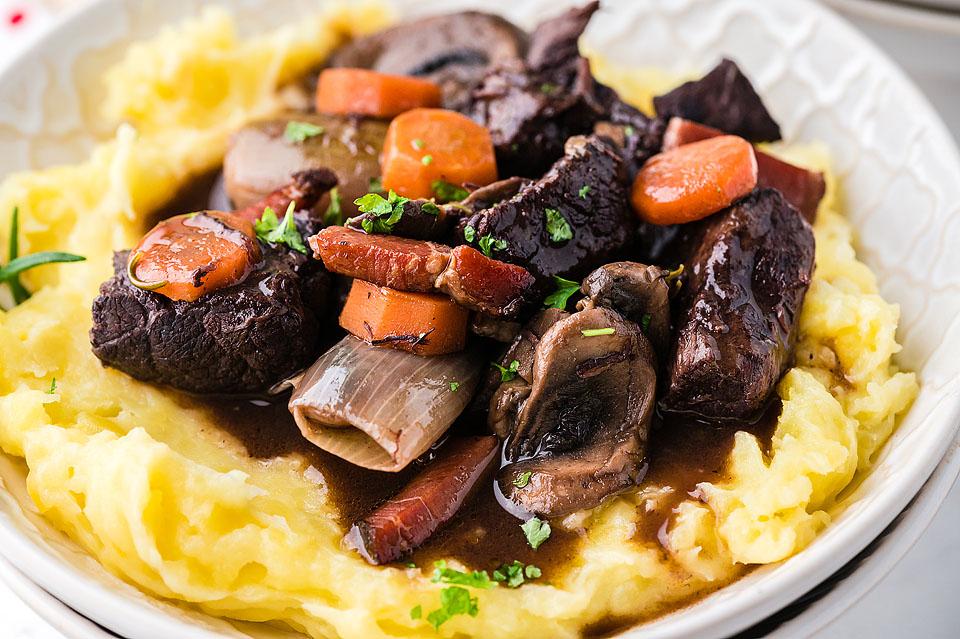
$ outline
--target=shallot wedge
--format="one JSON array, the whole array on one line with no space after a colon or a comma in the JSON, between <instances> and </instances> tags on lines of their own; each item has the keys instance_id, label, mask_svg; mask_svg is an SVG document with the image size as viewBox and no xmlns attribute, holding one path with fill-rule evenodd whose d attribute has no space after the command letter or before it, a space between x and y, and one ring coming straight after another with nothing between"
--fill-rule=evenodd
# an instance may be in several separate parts
<instances>
[{"instance_id":1,"label":"shallot wedge","mask_svg":"<svg viewBox=\"0 0 960 639\"><path fill-rule=\"evenodd\" d=\"M451 519L466 500L478 482L492 466L498 451L498 439L492 436L453 439L442 447L437 457L399 493L375 510L353 525L344 538L345 545L356 550L371 564L378 565L396 561L421 545L441 526Z\"/></svg>"},{"instance_id":2,"label":"shallot wedge","mask_svg":"<svg viewBox=\"0 0 960 639\"><path fill-rule=\"evenodd\" d=\"M401 470L433 445L467 406L480 380L484 368L483 359L477 351L464 351L454 354L426 357L391 349L378 348L351 335L342 339L311 366L297 383L289 407L304 437L315 445L354 464L370 469L395 472Z\"/></svg>"}]
</instances>

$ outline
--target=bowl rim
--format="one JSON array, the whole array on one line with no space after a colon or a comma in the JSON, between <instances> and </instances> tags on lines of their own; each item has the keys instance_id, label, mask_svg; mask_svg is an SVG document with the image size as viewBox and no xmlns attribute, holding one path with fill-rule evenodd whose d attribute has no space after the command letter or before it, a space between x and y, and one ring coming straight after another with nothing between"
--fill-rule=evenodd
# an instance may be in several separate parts
<instances>
[{"instance_id":1,"label":"bowl rim","mask_svg":"<svg viewBox=\"0 0 960 639\"><path fill-rule=\"evenodd\" d=\"M899 491L888 490L871 499L851 518L824 531L811 544L788 560L760 568L737 582L752 586L734 599L716 600L727 588L679 610L624 631L620 637L662 639L691 636L725 636L739 632L778 611L830 576L836 567L852 559L887 527L917 494L946 454L960 426L960 389L955 386L940 394L928 428L939 425L935 433L922 442L925 446L913 457L917 462L900 476ZM161 602L128 586L139 598L94 581L79 569L60 560L52 551L32 542L5 513L0 513L0 553L12 564L29 575L41 587L92 620L132 639L189 635L194 637L223 638L220 629L232 635L225 622L201 627L163 613ZM867 54L888 73L899 98L909 103L913 112L932 127L934 135L943 140L952 165L960 169L960 154L945 124L929 102L897 64L841 16L812 0L793 0L794 4L840 31L851 46ZM7 74L45 43L57 37L65 37L76 23L121 0L90 0L67 11L46 28L38 30L17 56L0 65L0 88ZM554 3L559 8L580 3L575 0L560 0ZM138 615L150 614L149 623Z\"/></svg>"}]
</instances>

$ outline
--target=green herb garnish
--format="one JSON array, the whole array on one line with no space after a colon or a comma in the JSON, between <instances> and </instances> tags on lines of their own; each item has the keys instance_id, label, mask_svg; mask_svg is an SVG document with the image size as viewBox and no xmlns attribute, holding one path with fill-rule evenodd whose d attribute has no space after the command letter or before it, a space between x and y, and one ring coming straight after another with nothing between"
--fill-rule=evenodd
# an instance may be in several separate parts
<instances>
[{"instance_id":1,"label":"green herb garnish","mask_svg":"<svg viewBox=\"0 0 960 639\"><path fill-rule=\"evenodd\" d=\"M556 84L545 82L540 85L540 91L545 94L551 94L555 92L559 88Z\"/></svg>"},{"instance_id":2,"label":"green herb garnish","mask_svg":"<svg viewBox=\"0 0 960 639\"><path fill-rule=\"evenodd\" d=\"M652 318L652 317L649 313L641 315L641 328L644 333L648 331Z\"/></svg>"},{"instance_id":3,"label":"green herb garnish","mask_svg":"<svg viewBox=\"0 0 960 639\"><path fill-rule=\"evenodd\" d=\"M492 366L499 370L501 374L501 382L507 382L512 380L518 375L519 361L517 360L512 360L508 366L509 367L504 367L495 362L491 362Z\"/></svg>"},{"instance_id":4,"label":"green herb garnish","mask_svg":"<svg viewBox=\"0 0 960 639\"><path fill-rule=\"evenodd\" d=\"M522 473L515 478L512 483L516 487L522 489L528 485L532 475L532 471L527 471Z\"/></svg>"},{"instance_id":5,"label":"green herb garnish","mask_svg":"<svg viewBox=\"0 0 960 639\"><path fill-rule=\"evenodd\" d=\"M429 202L424 202L421 206L421 211L427 214L435 216L439 216L440 212L440 209L435 203L427 201Z\"/></svg>"},{"instance_id":6,"label":"green herb garnish","mask_svg":"<svg viewBox=\"0 0 960 639\"><path fill-rule=\"evenodd\" d=\"M57 389L57 381L56 377L53 377L49 388L47 392L47 394L51 395L55 393Z\"/></svg>"},{"instance_id":7,"label":"green herb garnish","mask_svg":"<svg viewBox=\"0 0 960 639\"><path fill-rule=\"evenodd\" d=\"M473 226L467 225L464 229L463 233L465 241L469 243L473 243L475 239L476 232Z\"/></svg>"},{"instance_id":8,"label":"green herb garnish","mask_svg":"<svg viewBox=\"0 0 960 639\"><path fill-rule=\"evenodd\" d=\"M290 143L301 143L308 139L324 133L325 129L321 126L306 122L298 121L289 121L284 131L284 136Z\"/></svg>"},{"instance_id":9,"label":"green herb garnish","mask_svg":"<svg viewBox=\"0 0 960 639\"><path fill-rule=\"evenodd\" d=\"M478 598L470 596L469 591L459 586L451 586L440 591L440 608L431 612L427 616L427 620L436 631L444 623L454 616L464 614L474 617L478 615Z\"/></svg>"},{"instance_id":10,"label":"green herb garnish","mask_svg":"<svg viewBox=\"0 0 960 639\"><path fill-rule=\"evenodd\" d=\"M369 193L353 201L360 211L370 215L362 217L361 224L364 231L369 234L379 233L384 234L390 234L403 215L405 205L409 200L404 197L399 196L392 189L386 199L376 193Z\"/></svg>"},{"instance_id":11,"label":"green herb garnish","mask_svg":"<svg viewBox=\"0 0 960 639\"><path fill-rule=\"evenodd\" d=\"M422 615L422 605L417 605L411 609L410 614L410 618L413 620L417 620L421 619Z\"/></svg>"},{"instance_id":12,"label":"green herb garnish","mask_svg":"<svg viewBox=\"0 0 960 639\"><path fill-rule=\"evenodd\" d=\"M418 151L424 149L425 143L421 138L416 138L411 141L412 148Z\"/></svg>"},{"instance_id":13,"label":"green herb garnish","mask_svg":"<svg viewBox=\"0 0 960 639\"><path fill-rule=\"evenodd\" d=\"M431 183L431 188L438 201L443 202L450 202L461 201L465 199L469 196L469 190L442 180L436 180Z\"/></svg>"},{"instance_id":14,"label":"green herb garnish","mask_svg":"<svg viewBox=\"0 0 960 639\"><path fill-rule=\"evenodd\" d=\"M547 296L544 301L544 306L565 310L571 296L580 290L580 283L555 276L553 278L557 288L554 292Z\"/></svg>"},{"instance_id":15,"label":"green herb garnish","mask_svg":"<svg viewBox=\"0 0 960 639\"><path fill-rule=\"evenodd\" d=\"M582 335L585 337L589 337L611 335L615 334L615 329L611 327L605 327L607 328L587 329L581 330Z\"/></svg>"},{"instance_id":16,"label":"green herb garnish","mask_svg":"<svg viewBox=\"0 0 960 639\"><path fill-rule=\"evenodd\" d=\"M490 233L480 238L478 245L485 256L492 257L492 251L504 251L507 247L507 242L502 239L496 239Z\"/></svg>"},{"instance_id":17,"label":"green herb garnish","mask_svg":"<svg viewBox=\"0 0 960 639\"><path fill-rule=\"evenodd\" d=\"M460 383L456 381L453 381L449 383L449 387L451 392L457 392L460 386Z\"/></svg>"},{"instance_id":18,"label":"green herb garnish","mask_svg":"<svg viewBox=\"0 0 960 639\"><path fill-rule=\"evenodd\" d=\"M493 572L493 580L503 583L510 588L516 588L522 585L525 581L525 577L531 579L542 577L542 572L536 565L525 565L515 559L511 564L505 564Z\"/></svg>"},{"instance_id":19,"label":"green herb garnish","mask_svg":"<svg viewBox=\"0 0 960 639\"><path fill-rule=\"evenodd\" d=\"M428 155L423 156L421 159L421 163L425 166L429 166L433 161L433 156L428 154Z\"/></svg>"},{"instance_id":20,"label":"green herb garnish","mask_svg":"<svg viewBox=\"0 0 960 639\"><path fill-rule=\"evenodd\" d=\"M325 226L342 226L344 221L342 209L342 199L336 186L329 191L330 201L323 218Z\"/></svg>"},{"instance_id":21,"label":"green herb garnish","mask_svg":"<svg viewBox=\"0 0 960 639\"><path fill-rule=\"evenodd\" d=\"M535 550L550 537L551 529L549 522L539 520L536 516L521 525L529 545Z\"/></svg>"},{"instance_id":22,"label":"green herb garnish","mask_svg":"<svg viewBox=\"0 0 960 639\"><path fill-rule=\"evenodd\" d=\"M276 213L271 207L266 207L260 219L256 221L254 225L256 236L261 240L274 245L282 244L303 254L307 253L302 237L295 224L294 216L295 202L290 202L282 221L278 220Z\"/></svg>"},{"instance_id":23,"label":"green herb garnish","mask_svg":"<svg viewBox=\"0 0 960 639\"><path fill-rule=\"evenodd\" d=\"M635 135L636 131L636 130L633 126L629 125L628 125L624 128L624 132L626 136L631 136Z\"/></svg>"},{"instance_id":24,"label":"green herb garnish","mask_svg":"<svg viewBox=\"0 0 960 639\"><path fill-rule=\"evenodd\" d=\"M547 208L545 214L547 223L546 228L552 241L557 243L567 241L573 238L573 231L565 217L557 209Z\"/></svg>"},{"instance_id":25,"label":"green herb garnish","mask_svg":"<svg viewBox=\"0 0 960 639\"><path fill-rule=\"evenodd\" d=\"M18 305L30 298L30 293L22 284L19 278L20 273L35 267L47 264L76 262L86 260L81 256L62 252L44 251L19 257L19 209L15 206L12 213L10 235L8 247L8 263L0 268L0 282L6 282L10 289L15 305Z\"/></svg>"},{"instance_id":26,"label":"green herb garnish","mask_svg":"<svg viewBox=\"0 0 960 639\"><path fill-rule=\"evenodd\" d=\"M435 569L430 580L435 583L444 583L461 585L481 589L489 589L495 587L495 583L491 581L489 575L484 571L463 572L452 568L449 568L444 560L434 562Z\"/></svg>"},{"instance_id":27,"label":"green herb garnish","mask_svg":"<svg viewBox=\"0 0 960 639\"><path fill-rule=\"evenodd\" d=\"M578 194L581 199L586 199L592 188L588 185L584 185L579 189Z\"/></svg>"}]
</instances>

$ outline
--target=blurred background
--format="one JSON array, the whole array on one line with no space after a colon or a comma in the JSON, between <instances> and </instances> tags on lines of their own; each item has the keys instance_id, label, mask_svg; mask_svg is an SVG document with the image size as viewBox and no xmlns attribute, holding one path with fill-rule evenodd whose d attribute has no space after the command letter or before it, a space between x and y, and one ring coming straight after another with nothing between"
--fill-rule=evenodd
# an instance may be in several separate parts
<instances>
[{"instance_id":1,"label":"blurred background","mask_svg":"<svg viewBox=\"0 0 960 639\"><path fill-rule=\"evenodd\" d=\"M928 529L912 549L885 579L865 597L817 635L816 639L859 637L874 639L898 639L909 635L921 639L953 639L960 636L960 611L956 593L960 580L960 543L956 543L956 531L960 529L960 487L955 486ZM822 0L856 25L904 69L928 96L956 137L960 141L960 0L926 0L922 2L901 2L890 0ZM87 0L0 0L0 60L10 56L65 11ZM14 639L63 639L62 635L39 618L0 580L0 635Z\"/></svg>"}]
</instances>

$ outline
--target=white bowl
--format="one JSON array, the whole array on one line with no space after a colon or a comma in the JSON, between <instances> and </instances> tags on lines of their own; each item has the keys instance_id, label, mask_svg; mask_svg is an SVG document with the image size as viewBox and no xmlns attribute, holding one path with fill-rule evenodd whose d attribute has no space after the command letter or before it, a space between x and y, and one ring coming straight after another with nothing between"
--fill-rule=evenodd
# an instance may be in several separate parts
<instances>
[{"instance_id":1,"label":"white bowl","mask_svg":"<svg viewBox=\"0 0 960 639\"><path fill-rule=\"evenodd\" d=\"M720 637L735 633L775 612L815 586L856 555L890 523L914 497L948 449L960 420L960 252L950 250L960 242L960 158L947 130L927 102L898 69L866 39L826 9L807 0L611 0L589 25L586 44L619 65L656 66L678 72L709 68L722 53L734 56L752 77L790 140L821 140L831 147L843 182L847 212L859 234L859 255L876 271L884 296L903 305L901 364L920 373L921 393L868 476L830 527L797 556L759 571L689 607L625 634L646 639L673 637ZM159 26L195 12L204 2L184 0L142 1L102 0L79 9L37 39L25 54L0 71L0 172L83 159L99 133L84 120L85 107L96 93L98 73L131 41L153 35ZM231 624L148 597L111 575L41 519L25 494L23 464L0 457L0 553L43 588L97 623L132 639L277 635L276 630ZM495 4L472 0L393 0L406 16L473 7L499 11L526 27L575 3L571 0L533 0ZM221 2L235 10L246 30L266 29L318 4L291 0L233 0Z\"/></svg>"}]
</instances>

